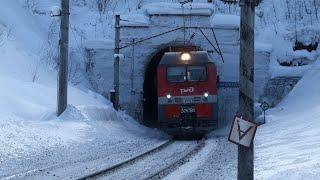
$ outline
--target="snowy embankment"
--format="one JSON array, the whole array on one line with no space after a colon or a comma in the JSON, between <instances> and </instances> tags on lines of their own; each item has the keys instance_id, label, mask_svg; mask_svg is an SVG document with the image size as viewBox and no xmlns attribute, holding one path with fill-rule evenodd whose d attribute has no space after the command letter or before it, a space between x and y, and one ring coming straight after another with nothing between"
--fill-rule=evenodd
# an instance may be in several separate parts
<instances>
[{"instance_id":1,"label":"snowy embankment","mask_svg":"<svg viewBox=\"0 0 320 180\"><path fill-rule=\"evenodd\" d=\"M318 179L320 176L320 118L320 84L318 83L320 78L320 62L318 61L306 74L284 101L276 108L271 110L268 114L267 118L268 122L259 128L256 141L256 175L257 179Z\"/></svg>"},{"instance_id":2,"label":"snowy embankment","mask_svg":"<svg viewBox=\"0 0 320 180\"><path fill-rule=\"evenodd\" d=\"M27 171L55 166L68 166L77 162L86 162L101 158L107 158L109 165L115 164L122 160L128 158L156 145L166 139L161 134L142 127L133 120L122 113L115 112L108 102L103 98L93 93L86 93L71 87L69 91L70 95L68 108L64 114L58 118L55 113L56 101L56 88L53 86L45 86L40 84L13 79L6 77L0 77L0 83L6 84L6 88L1 88L0 93L0 104L1 110L0 115L1 119L0 124L0 142L2 145L0 148L1 159L0 177L5 177L10 175Z\"/></svg>"},{"instance_id":3,"label":"snowy embankment","mask_svg":"<svg viewBox=\"0 0 320 180\"><path fill-rule=\"evenodd\" d=\"M149 149L164 141L167 137L156 131L141 126L135 121L123 113L114 111L109 102L101 96L90 91L83 86L81 90L70 85L69 89L68 108L62 116L56 118L56 72L53 67L42 55L46 51L48 30L48 17L40 17L32 15L23 5L22 1L7 1L3 2L0 8L0 81L1 85L0 91L0 178L48 167L55 167L59 168L81 162L86 162L104 158L106 164L111 165L140 153L146 149Z\"/></svg>"}]
</instances>

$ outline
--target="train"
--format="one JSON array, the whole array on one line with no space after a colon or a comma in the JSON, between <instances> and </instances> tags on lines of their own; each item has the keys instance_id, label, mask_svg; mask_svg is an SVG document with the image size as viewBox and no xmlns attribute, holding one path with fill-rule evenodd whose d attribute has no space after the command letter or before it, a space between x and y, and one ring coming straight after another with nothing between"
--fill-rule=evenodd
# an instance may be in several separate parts
<instances>
[{"instance_id":1,"label":"train","mask_svg":"<svg viewBox=\"0 0 320 180\"><path fill-rule=\"evenodd\" d=\"M158 122L160 129L173 136L181 136L191 134L201 136L218 127L218 104L217 98L219 77L217 75L217 69L215 63L210 60L206 51L191 51L189 52L166 52L162 57L157 68Z\"/></svg>"}]
</instances>

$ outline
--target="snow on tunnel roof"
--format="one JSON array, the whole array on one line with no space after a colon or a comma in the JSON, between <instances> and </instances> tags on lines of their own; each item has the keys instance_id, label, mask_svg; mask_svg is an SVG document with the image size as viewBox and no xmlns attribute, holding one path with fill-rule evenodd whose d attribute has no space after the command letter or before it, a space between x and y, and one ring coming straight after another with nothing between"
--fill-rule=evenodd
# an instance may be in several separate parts
<instances>
[{"instance_id":1,"label":"snow on tunnel roof","mask_svg":"<svg viewBox=\"0 0 320 180\"><path fill-rule=\"evenodd\" d=\"M235 28L239 29L240 27L240 16L235 15L223 14L217 14L213 16L211 20L213 27L217 27L230 28Z\"/></svg>"},{"instance_id":2,"label":"snow on tunnel roof","mask_svg":"<svg viewBox=\"0 0 320 180\"><path fill-rule=\"evenodd\" d=\"M149 15L184 15L182 14L190 15L194 15L211 16L213 12L213 5L212 5L208 3L188 3L184 5L184 9L183 9L181 4L177 3L159 2L155 3L148 3L142 6L142 8L148 16Z\"/></svg>"},{"instance_id":3,"label":"snow on tunnel roof","mask_svg":"<svg viewBox=\"0 0 320 180\"><path fill-rule=\"evenodd\" d=\"M143 27L148 27L150 24L149 17L141 13L142 14L127 14L121 15L121 19L120 24L122 26L126 26Z\"/></svg>"}]
</instances>

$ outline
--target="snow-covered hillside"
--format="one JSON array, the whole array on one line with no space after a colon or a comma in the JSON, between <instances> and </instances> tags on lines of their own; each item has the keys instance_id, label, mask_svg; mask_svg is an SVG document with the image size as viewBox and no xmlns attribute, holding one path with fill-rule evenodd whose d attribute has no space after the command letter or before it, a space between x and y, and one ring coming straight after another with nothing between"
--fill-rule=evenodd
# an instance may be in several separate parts
<instances>
[{"instance_id":1,"label":"snow-covered hillside","mask_svg":"<svg viewBox=\"0 0 320 180\"><path fill-rule=\"evenodd\" d=\"M0 178L14 174L69 162L87 161L107 156L111 159L110 164L120 161L162 142L168 137L157 131L145 128L124 113L114 111L109 101L95 92L85 71L85 55L83 49L98 42L107 48L112 49L113 39L113 16L117 13L128 14L141 12L142 1L136 0L114 0L107 4L97 4L104 1L86 0L71 0L70 48L69 97L69 105L67 111L59 118L55 116L56 104L56 71L58 52L59 18L50 18L50 8L59 4L59 0L3 0L0 9L0 81L2 85L0 89L0 144ZM260 127L257 134L256 148L256 169L257 179L317 179L320 175L320 135L320 124L318 118L320 114L320 86L318 82L320 75L320 48L312 52L302 51L293 52L293 47L296 40L306 44L320 42L320 9L318 1L308 0L309 1L265 0L257 9L257 44L271 44L273 49L270 70L271 77L284 76L304 76L289 95L275 108L267 112L267 124ZM235 6L227 6L218 1L214 3L215 14L239 14L239 8ZM279 62L291 63L293 58L307 57L308 64L296 67L286 66L280 66ZM112 76L107 82L112 82Z\"/></svg>"},{"instance_id":2,"label":"snow-covered hillside","mask_svg":"<svg viewBox=\"0 0 320 180\"><path fill-rule=\"evenodd\" d=\"M69 99L67 111L60 117L56 117L56 66L59 20L49 17L51 5L58 4L58 1L44 1L4 0L0 8L0 82L2 86L0 90L0 141L1 145L0 150L0 178L36 169L67 163L86 161L108 156L115 160L110 163L129 157L148 147L152 147L166 138L163 134L143 127L122 112L116 112L105 98L91 91L81 71L79 76L70 76ZM75 57L80 57L82 53L75 53L79 36L74 32L78 29L71 24L71 53L70 57L71 75L81 70L80 66L72 66ZM75 1L72 10L75 15L90 12L89 7L83 9L80 3L77 7ZM90 17L76 21L78 26L86 27L85 22L90 18L99 17L99 12L92 10ZM86 34L90 34L91 29L87 28L88 32L82 36L89 38ZM128 147L135 147L128 152ZM81 85L75 88L76 83ZM109 152L117 152L116 154Z\"/></svg>"}]
</instances>

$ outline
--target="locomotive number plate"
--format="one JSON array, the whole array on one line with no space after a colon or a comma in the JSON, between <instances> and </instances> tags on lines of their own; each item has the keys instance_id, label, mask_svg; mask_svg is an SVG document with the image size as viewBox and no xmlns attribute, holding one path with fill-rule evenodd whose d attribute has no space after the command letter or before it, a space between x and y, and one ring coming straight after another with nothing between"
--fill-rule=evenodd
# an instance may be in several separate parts
<instances>
[{"instance_id":1,"label":"locomotive number plate","mask_svg":"<svg viewBox=\"0 0 320 180\"><path fill-rule=\"evenodd\" d=\"M181 112L182 114L191 113L195 113L196 112L195 107L196 106L181 106Z\"/></svg>"}]
</instances>

